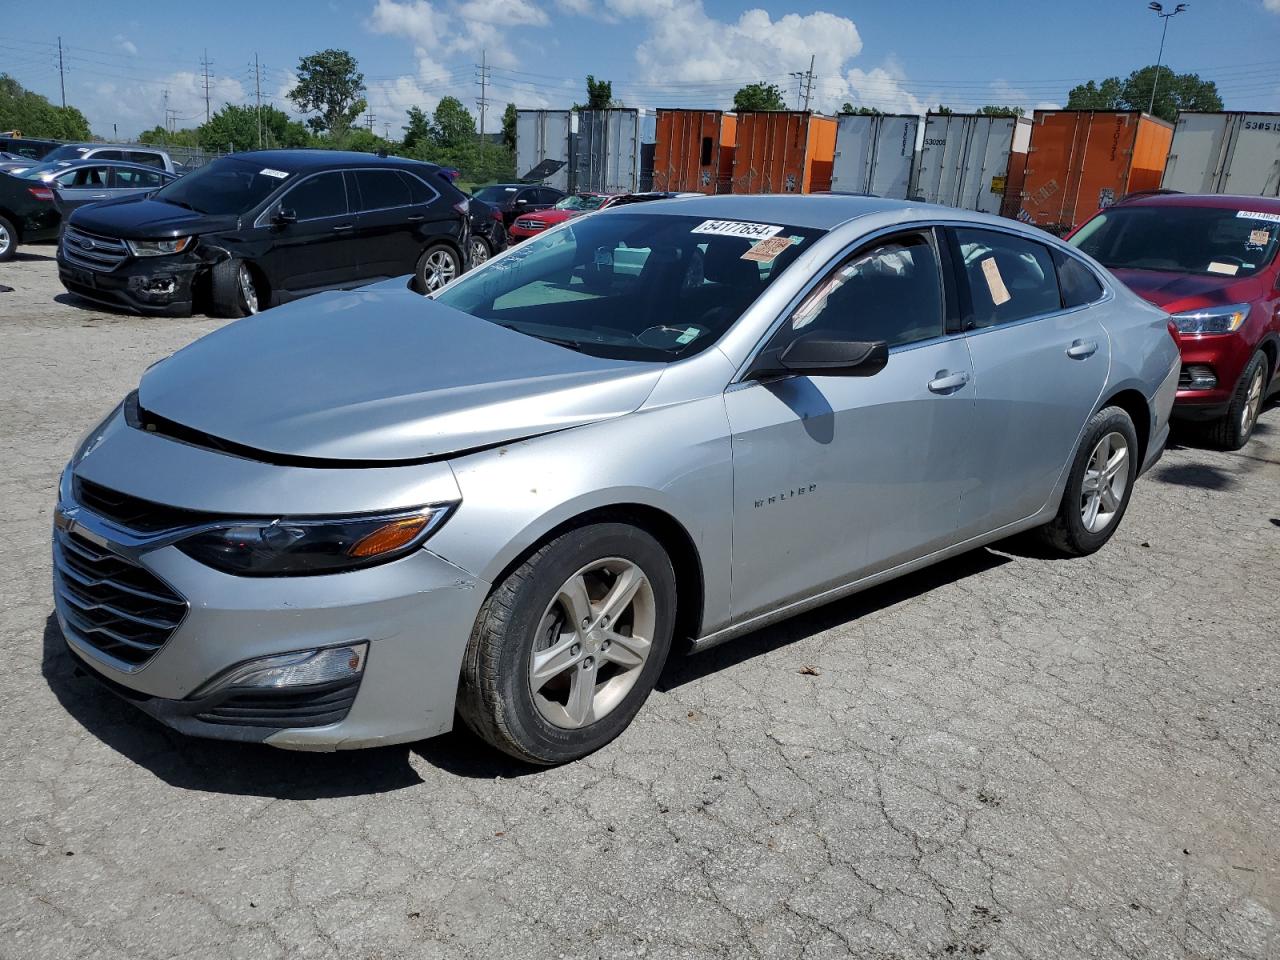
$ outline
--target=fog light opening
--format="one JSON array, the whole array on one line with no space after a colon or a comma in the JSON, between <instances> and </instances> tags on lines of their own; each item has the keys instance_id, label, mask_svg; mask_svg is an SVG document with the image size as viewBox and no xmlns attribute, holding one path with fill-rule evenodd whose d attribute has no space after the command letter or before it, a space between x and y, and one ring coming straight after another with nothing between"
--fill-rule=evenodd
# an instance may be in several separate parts
<instances>
[{"instance_id":1,"label":"fog light opening","mask_svg":"<svg viewBox=\"0 0 1280 960\"><path fill-rule=\"evenodd\" d=\"M302 651L256 659L237 665L203 686L192 695L192 699L198 699L229 689L281 690L298 687L307 687L360 679L367 660L368 642L362 641L340 646Z\"/></svg>"},{"instance_id":2,"label":"fog light opening","mask_svg":"<svg viewBox=\"0 0 1280 960\"><path fill-rule=\"evenodd\" d=\"M1211 390L1216 388L1218 382L1215 373L1210 367L1202 365L1192 365L1187 368L1188 380L1187 389L1194 390Z\"/></svg>"}]
</instances>

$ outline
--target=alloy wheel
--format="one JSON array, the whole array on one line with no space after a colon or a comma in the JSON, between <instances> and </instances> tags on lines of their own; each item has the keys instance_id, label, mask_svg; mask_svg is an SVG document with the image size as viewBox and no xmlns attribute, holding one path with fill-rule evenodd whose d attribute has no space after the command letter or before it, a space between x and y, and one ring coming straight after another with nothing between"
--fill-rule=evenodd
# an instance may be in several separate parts
<instances>
[{"instance_id":1,"label":"alloy wheel","mask_svg":"<svg viewBox=\"0 0 1280 960\"><path fill-rule=\"evenodd\" d=\"M471 258L473 266L477 266L487 261L490 257L488 245L483 239L477 237L472 239L471 244Z\"/></svg>"},{"instance_id":2,"label":"alloy wheel","mask_svg":"<svg viewBox=\"0 0 1280 960\"><path fill-rule=\"evenodd\" d=\"M260 308L258 296L252 275L247 265L242 263L238 270L238 284L241 296L248 314L257 314Z\"/></svg>"},{"instance_id":3,"label":"alloy wheel","mask_svg":"<svg viewBox=\"0 0 1280 960\"><path fill-rule=\"evenodd\" d=\"M614 557L593 562L579 570L560 587L542 617L527 671L534 705L545 720L561 729L578 729L599 720L617 707L634 687L649 656L656 626L656 603L653 587L641 568L629 560Z\"/></svg>"},{"instance_id":4,"label":"alloy wheel","mask_svg":"<svg viewBox=\"0 0 1280 960\"><path fill-rule=\"evenodd\" d=\"M1256 370L1250 382L1240 418L1240 432L1242 437L1248 437L1261 410L1264 381L1263 369L1260 365Z\"/></svg>"},{"instance_id":5,"label":"alloy wheel","mask_svg":"<svg viewBox=\"0 0 1280 960\"><path fill-rule=\"evenodd\" d=\"M1106 529L1114 520L1123 502L1129 481L1129 443L1122 433L1112 431L1100 439L1091 454L1082 480L1081 503L1081 516L1084 527L1091 533L1098 533Z\"/></svg>"},{"instance_id":6,"label":"alloy wheel","mask_svg":"<svg viewBox=\"0 0 1280 960\"><path fill-rule=\"evenodd\" d=\"M458 265L454 257L448 250L438 249L430 254L426 260L425 283L428 292L433 292L441 288L456 277L458 270Z\"/></svg>"},{"instance_id":7,"label":"alloy wheel","mask_svg":"<svg viewBox=\"0 0 1280 960\"><path fill-rule=\"evenodd\" d=\"M13 241L8 229L4 226L0 224L0 256L7 254Z\"/></svg>"}]
</instances>

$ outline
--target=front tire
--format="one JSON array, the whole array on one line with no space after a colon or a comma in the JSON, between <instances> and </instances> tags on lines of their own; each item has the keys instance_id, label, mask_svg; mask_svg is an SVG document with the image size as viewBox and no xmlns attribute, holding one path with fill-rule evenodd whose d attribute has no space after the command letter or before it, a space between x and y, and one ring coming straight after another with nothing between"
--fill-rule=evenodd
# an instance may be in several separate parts
<instances>
[{"instance_id":1,"label":"front tire","mask_svg":"<svg viewBox=\"0 0 1280 960\"><path fill-rule=\"evenodd\" d=\"M457 710L471 730L499 750L533 764L552 765L579 759L607 744L622 732L640 709L660 674L671 646L677 592L672 563L660 544L643 530L621 523L600 523L573 529L546 543L495 587L480 611L465 655Z\"/></svg>"},{"instance_id":2,"label":"front tire","mask_svg":"<svg viewBox=\"0 0 1280 960\"><path fill-rule=\"evenodd\" d=\"M436 244L427 248L418 260L415 272L415 284L419 293L426 294L432 293L442 288L461 273L462 265L460 256L453 248L446 244Z\"/></svg>"},{"instance_id":3,"label":"front tire","mask_svg":"<svg viewBox=\"0 0 1280 960\"><path fill-rule=\"evenodd\" d=\"M1266 395L1268 366L1266 354L1261 350L1257 350L1250 359L1241 376L1225 414L1208 427L1208 439L1217 448L1228 451L1238 450L1246 444L1251 436Z\"/></svg>"},{"instance_id":4,"label":"front tire","mask_svg":"<svg viewBox=\"0 0 1280 960\"><path fill-rule=\"evenodd\" d=\"M1073 463L1058 512L1052 521L1040 529L1041 537L1048 546L1062 555L1076 557L1090 554L1101 548L1113 535L1127 509L1139 467L1139 449L1136 431L1131 418L1122 408L1112 406L1102 409L1090 419Z\"/></svg>"},{"instance_id":5,"label":"front tire","mask_svg":"<svg viewBox=\"0 0 1280 960\"><path fill-rule=\"evenodd\" d=\"M0 262L7 262L15 256L18 244L18 235L13 223L6 218L0 215Z\"/></svg>"},{"instance_id":6,"label":"front tire","mask_svg":"<svg viewBox=\"0 0 1280 960\"><path fill-rule=\"evenodd\" d=\"M256 314L262 309L263 300L258 279L252 268L246 261L234 258L216 262L211 273L211 296L215 314L221 317L238 318Z\"/></svg>"}]
</instances>

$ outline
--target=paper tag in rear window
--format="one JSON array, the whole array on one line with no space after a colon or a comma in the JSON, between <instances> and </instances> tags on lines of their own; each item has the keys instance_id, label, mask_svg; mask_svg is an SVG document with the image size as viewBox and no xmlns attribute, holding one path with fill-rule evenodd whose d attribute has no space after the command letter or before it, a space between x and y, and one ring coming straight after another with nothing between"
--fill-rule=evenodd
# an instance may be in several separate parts
<instances>
[{"instance_id":1,"label":"paper tag in rear window","mask_svg":"<svg viewBox=\"0 0 1280 960\"><path fill-rule=\"evenodd\" d=\"M1214 261L1208 264L1207 271L1211 273L1234 276L1238 273L1239 265Z\"/></svg>"},{"instance_id":2,"label":"paper tag in rear window","mask_svg":"<svg viewBox=\"0 0 1280 960\"><path fill-rule=\"evenodd\" d=\"M290 173L270 168L264 168L260 170L260 175L267 176L278 179L284 179L288 177Z\"/></svg>"},{"instance_id":3,"label":"paper tag in rear window","mask_svg":"<svg viewBox=\"0 0 1280 960\"><path fill-rule=\"evenodd\" d=\"M997 264L994 258L988 257L981 262L981 266L994 306L1000 306L1012 299L1002 278Z\"/></svg>"},{"instance_id":4,"label":"paper tag in rear window","mask_svg":"<svg viewBox=\"0 0 1280 960\"><path fill-rule=\"evenodd\" d=\"M1255 211L1241 210L1236 213L1237 218L1244 218L1262 220L1274 222L1280 222L1280 214L1276 213L1261 212Z\"/></svg>"},{"instance_id":5,"label":"paper tag in rear window","mask_svg":"<svg viewBox=\"0 0 1280 960\"><path fill-rule=\"evenodd\" d=\"M706 220L691 231L695 234L739 237L752 240L764 240L777 234L784 230L781 226L757 223L727 220Z\"/></svg>"}]
</instances>

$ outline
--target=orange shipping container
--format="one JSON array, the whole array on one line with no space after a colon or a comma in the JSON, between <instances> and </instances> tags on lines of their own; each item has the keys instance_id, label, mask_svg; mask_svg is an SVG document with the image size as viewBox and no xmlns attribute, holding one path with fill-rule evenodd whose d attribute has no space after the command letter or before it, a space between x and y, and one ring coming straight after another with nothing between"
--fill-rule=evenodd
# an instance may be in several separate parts
<instances>
[{"instance_id":1,"label":"orange shipping container","mask_svg":"<svg viewBox=\"0 0 1280 960\"><path fill-rule=\"evenodd\" d=\"M1022 217L1053 232L1066 233L1098 211L1132 192L1159 189L1174 127L1163 120L1134 111L1035 111L1022 198Z\"/></svg>"},{"instance_id":2,"label":"orange shipping container","mask_svg":"<svg viewBox=\"0 0 1280 960\"><path fill-rule=\"evenodd\" d=\"M682 109L658 109L657 114L657 129L654 166L653 189L661 191L728 193L731 189L734 152L736 141L737 117L730 113Z\"/></svg>"},{"instance_id":3,"label":"orange shipping container","mask_svg":"<svg viewBox=\"0 0 1280 960\"><path fill-rule=\"evenodd\" d=\"M837 126L836 120L805 112L769 111L740 113L738 117L737 140L734 161L733 192L739 194L796 192L801 193L830 190Z\"/></svg>"}]
</instances>

